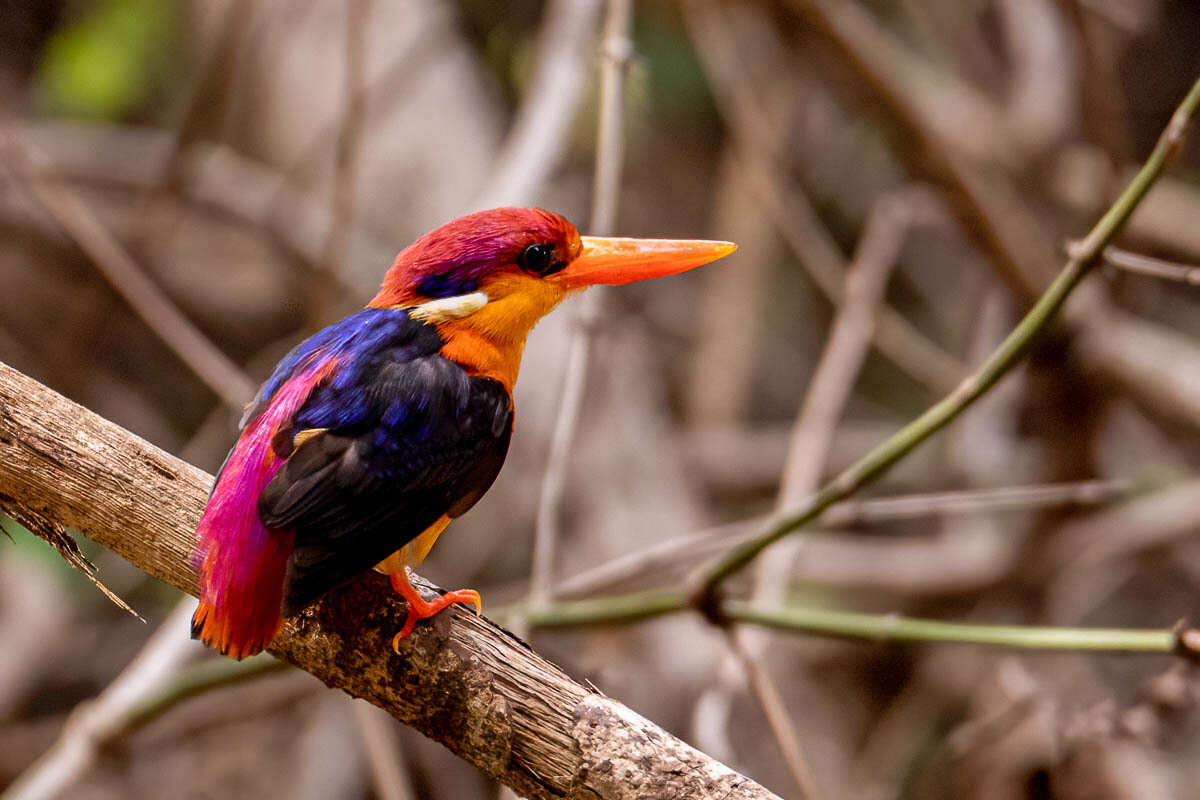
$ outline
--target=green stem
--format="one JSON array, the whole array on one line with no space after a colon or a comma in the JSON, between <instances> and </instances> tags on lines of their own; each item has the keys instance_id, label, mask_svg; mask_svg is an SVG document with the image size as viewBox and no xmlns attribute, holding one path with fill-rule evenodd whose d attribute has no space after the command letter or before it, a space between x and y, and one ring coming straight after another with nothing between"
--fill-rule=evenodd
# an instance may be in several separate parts
<instances>
[{"instance_id":1,"label":"green stem","mask_svg":"<svg viewBox=\"0 0 1200 800\"><path fill-rule=\"evenodd\" d=\"M921 443L951 422L1004 376L1018 363L1036 336L1049 325L1077 285L1099 260L1104 247L1115 237L1162 172L1170 157L1180 148L1186 127L1200 103L1200 80L1196 81L1166 127L1146 163L1084 240L1071 248L1069 260L1059 275L998 349L951 393L848 468L815 494L796 512L779 521L763 533L730 549L705 571L696 604L711 605L711 599L723 581L746 566L766 548L789 533L812 522L831 505L851 495L880 476Z\"/></svg>"},{"instance_id":2,"label":"green stem","mask_svg":"<svg viewBox=\"0 0 1200 800\"><path fill-rule=\"evenodd\" d=\"M1026 649L1089 650L1174 653L1180 642L1176 632L1168 630L1109 629L975 624L950 622L804 607L763 609L741 601L731 601L726 604L725 613L729 620L790 632L798 632L845 638L879 641L940 642L977 644Z\"/></svg>"},{"instance_id":3,"label":"green stem","mask_svg":"<svg viewBox=\"0 0 1200 800\"><path fill-rule=\"evenodd\" d=\"M759 535L730 549L704 573L701 589L690 598L680 591L664 590L553 604L526 611L529 624L540 628L634 622L695 607L717 620L760 625L777 629L852 638L975 643L1024 648L1079 650L1111 650L1194 654L1200 651L1200 631L1124 630L977 625L808 608L760 609L741 601L722 603L717 593L720 584L780 538L816 519L821 513L875 479L921 443L952 421L1015 366L1039 333L1052 321L1074 289L1099 260L1104 248L1116 236L1180 146L1188 123L1200 104L1200 83L1198 79L1171 119L1146 163L1084 240L1071 248L1068 262L1056 279L996 351L951 393L846 470L810 498L806 504Z\"/></svg>"},{"instance_id":4,"label":"green stem","mask_svg":"<svg viewBox=\"0 0 1200 800\"><path fill-rule=\"evenodd\" d=\"M241 661L225 658L209 658L179 673L169 686L160 693L147 699L130 709L125 719L122 733L127 734L148 724L179 704L186 700L216 689L252 680L264 675L292 668L289 664L264 653Z\"/></svg>"},{"instance_id":5,"label":"green stem","mask_svg":"<svg viewBox=\"0 0 1200 800\"><path fill-rule=\"evenodd\" d=\"M664 590L634 593L613 597L607 597L568 602L554 602L529 608L523 613L527 623L534 627L572 627L596 624L619 624L637 622L656 617L689 609L689 600L683 592Z\"/></svg>"},{"instance_id":6,"label":"green stem","mask_svg":"<svg viewBox=\"0 0 1200 800\"><path fill-rule=\"evenodd\" d=\"M1193 630L1083 628L977 624L908 618L895 614L877 614L808 607L763 608L744 601L728 600L716 611L719 617L729 622L755 625L782 631L856 640L961 643L1027 649L1151 652L1195 656L1200 649L1200 632ZM547 628L629 624L688 609L688 598L681 592L662 591L570 602L557 602L526 612L526 619L532 627Z\"/></svg>"}]
</instances>

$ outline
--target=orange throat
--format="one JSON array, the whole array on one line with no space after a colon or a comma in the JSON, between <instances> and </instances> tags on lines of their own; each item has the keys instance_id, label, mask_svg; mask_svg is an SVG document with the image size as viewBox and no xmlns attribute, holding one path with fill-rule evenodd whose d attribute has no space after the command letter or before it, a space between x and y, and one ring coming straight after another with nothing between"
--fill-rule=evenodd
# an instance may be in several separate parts
<instances>
[{"instance_id":1,"label":"orange throat","mask_svg":"<svg viewBox=\"0 0 1200 800\"><path fill-rule=\"evenodd\" d=\"M501 382L511 395L518 374L525 342L524 335L514 340L496 341L475 327L457 322L439 323L438 330L446 344L440 349L443 356L465 368L468 374L492 378Z\"/></svg>"},{"instance_id":2,"label":"orange throat","mask_svg":"<svg viewBox=\"0 0 1200 800\"><path fill-rule=\"evenodd\" d=\"M527 336L539 319L559 304L570 292L549 282L523 275L502 275L485 282L479 289L487 295L487 304L460 319L448 320L436 323L439 332L446 343L441 350L443 355L461 365L471 374L494 378L502 383L511 393L517 377Z\"/></svg>"}]
</instances>

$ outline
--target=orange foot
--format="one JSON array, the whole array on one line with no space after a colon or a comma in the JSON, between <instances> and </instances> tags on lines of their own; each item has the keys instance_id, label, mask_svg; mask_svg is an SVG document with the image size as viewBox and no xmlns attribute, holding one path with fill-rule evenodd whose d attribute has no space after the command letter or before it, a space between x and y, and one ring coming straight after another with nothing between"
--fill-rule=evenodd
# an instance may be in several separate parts
<instances>
[{"instance_id":1,"label":"orange foot","mask_svg":"<svg viewBox=\"0 0 1200 800\"><path fill-rule=\"evenodd\" d=\"M474 590L460 590L448 592L432 601L427 601L422 598L408 580L406 571L402 568L398 571L390 573L389 578L393 589L402 596L408 605L409 609L404 626L393 638L392 645L395 652L399 653L399 642L410 635L418 621L434 616L452 604L471 603L475 605L477 613L482 614L482 602L479 593Z\"/></svg>"}]
</instances>

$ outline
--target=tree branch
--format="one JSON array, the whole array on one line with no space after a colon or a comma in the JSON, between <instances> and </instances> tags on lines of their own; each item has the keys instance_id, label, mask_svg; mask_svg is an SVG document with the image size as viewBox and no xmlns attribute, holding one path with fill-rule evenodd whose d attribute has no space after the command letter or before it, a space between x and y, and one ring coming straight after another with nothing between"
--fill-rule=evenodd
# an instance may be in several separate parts
<instances>
[{"instance_id":1,"label":"tree branch","mask_svg":"<svg viewBox=\"0 0 1200 800\"><path fill-rule=\"evenodd\" d=\"M10 129L0 130L0 150L14 178L25 183L30 193L89 258L104 278L158 337L206 384L228 405L237 410L254 396L255 387L238 366L213 344L142 270L133 258L82 200L66 187L45 181L37 176L34 160L44 160L37 148L23 141Z\"/></svg>"},{"instance_id":2,"label":"tree branch","mask_svg":"<svg viewBox=\"0 0 1200 800\"><path fill-rule=\"evenodd\" d=\"M745 624L799 634L807 634L848 640L930 642L984 645L1018 649L1172 654L1200 662L1200 630L1180 624L1172 629L1123 629L1012 625L954 622L904 617L894 613L867 613L808 606L765 607L746 601L720 599L714 613L727 623ZM688 609L688 599L683 593L663 590L588 600L560 602L527 611L528 623L535 628L573 628L638 622Z\"/></svg>"},{"instance_id":3,"label":"tree branch","mask_svg":"<svg viewBox=\"0 0 1200 800\"><path fill-rule=\"evenodd\" d=\"M534 604L548 602L551 596L559 533L559 518L571 451L583 406L593 340L603 304L605 287L597 285L584 297L577 308L568 348L561 397L539 493L531 571L530 594ZM592 235L612 236L616 215L624 155L623 129L625 72L632 52L629 32L632 22L632 0L610 0L605 16L600 109L591 219L588 233Z\"/></svg>"},{"instance_id":4,"label":"tree branch","mask_svg":"<svg viewBox=\"0 0 1200 800\"><path fill-rule=\"evenodd\" d=\"M1108 629L975 624L908 618L893 614L883 615L799 607L764 609L740 601L730 601L725 610L729 620L785 631L815 633L845 638L883 641L948 642L1009 647L1024 649L1078 650L1175 653L1195 660L1200 632L1193 630Z\"/></svg>"},{"instance_id":5,"label":"tree branch","mask_svg":"<svg viewBox=\"0 0 1200 800\"><path fill-rule=\"evenodd\" d=\"M1200 286L1200 267L1182 264L1125 250L1114 246L1110 246L1104 249L1103 256L1105 263L1128 272L1187 284L1193 286Z\"/></svg>"},{"instance_id":6,"label":"tree branch","mask_svg":"<svg viewBox=\"0 0 1200 800\"><path fill-rule=\"evenodd\" d=\"M498 626L469 612L451 610L414 633L397 656L389 645L401 619L401 606L381 576L371 574L337 592L286 625L270 652L353 696L362 697L446 746L485 773L530 798L629 798L650 796L744 800L776 797L762 787L699 752L612 700L579 684ZM213 478L0 363L0 508L13 508L75 529L161 580L194 594L197 577L191 562L192 538Z\"/></svg>"},{"instance_id":7,"label":"tree branch","mask_svg":"<svg viewBox=\"0 0 1200 800\"><path fill-rule=\"evenodd\" d=\"M1124 480L1095 480L1069 483L927 493L846 501L835 505L822 515L820 529L827 534L836 528L959 514L989 514L1008 511L1028 511L1067 505L1088 506L1113 502L1124 498L1134 491L1134 484ZM656 578L660 584L668 577L714 557L735 543L749 538L770 522L770 516L743 520L671 538L617 557L560 581L555 596L564 599L576 599L618 590L622 587ZM827 567L816 554L807 551L804 562L809 568L805 579L812 580ZM902 547L913 539L889 536L888 544ZM927 564L928 573L945 576L943 565ZM861 562L861 550L854 550L853 560ZM853 539L848 547L853 549L864 543ZM871 585L898 588L879 583L876 575Z\"/></svg>"},{"instance_id":8,"label":"tree branch","mask_svg":"<svg viewBox=\"0 0 1200 800\"><path fill-rule=\"evenodd\" d=\"M587 39L594 29L594 22L600 7L600 0L556 0L547 4L538 38L537 66L509 134L494 161L494 167L484 186L471 203L471 210L514 204L528 204L559 163L566 149L568 134L586 84L586 68L589 64Z\"/></svg>"},{"instance_id":9,"label":"tree branch","mask_svg":"<svg viewBox=\"0 0 1200 800\"><path fill-rule=\"evenodd\" d=\"M4 800L41 800L58 796L91 765L101 747L127 728L138 702L146 693L159 694L167 687L180 666L200 649L197 644L183 637L182 632L191 611L180 603L137 656L93 702L78 707L68 719L59 738L52 747L3 793Z\"/></svg>"}]
</instances>

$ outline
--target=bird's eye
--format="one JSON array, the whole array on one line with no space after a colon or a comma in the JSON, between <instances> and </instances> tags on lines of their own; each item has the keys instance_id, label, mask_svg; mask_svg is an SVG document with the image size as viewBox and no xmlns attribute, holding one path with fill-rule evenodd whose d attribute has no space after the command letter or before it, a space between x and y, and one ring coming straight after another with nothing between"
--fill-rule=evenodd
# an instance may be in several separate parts
<instances>
[{"instance_id":1,"label":"bird's eye","mask_svg":"<svg viewBox=\"0 0 1200 800\"><path fill-rule=\"evenodd\" d=\"M561 270L566 266L566 262L558 259L555 247L550 244L535 244L525 248L518 257L518 266L529 273L542 277L552 274Z\"/></svg>"}]
</instances>

